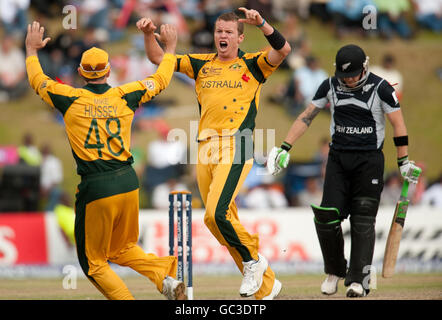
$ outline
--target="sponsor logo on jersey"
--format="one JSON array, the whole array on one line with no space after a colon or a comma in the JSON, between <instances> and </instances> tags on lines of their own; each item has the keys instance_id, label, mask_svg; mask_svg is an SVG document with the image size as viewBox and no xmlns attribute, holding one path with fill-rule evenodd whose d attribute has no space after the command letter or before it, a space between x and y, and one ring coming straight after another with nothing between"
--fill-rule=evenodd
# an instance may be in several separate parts
<instances>
[{"instance_id":1,"label":"sponsor logo on jersey","mask_svg":"<svg viewBox=\"0 0 442 320\"><path fill-rule=\"evenodd\" d=\"M342 90L344 89L340 86L337 86L336 88L338 92L337 93L339 94L351 96L354 96L354 93L352 92L347 92Z\"/></svg>"},{"instance_id":2,"label":"sponsor logo on jersey","mask_svg":"<svg viewBox=\"0 0 442 320\"><path fill-rule=\"evenodd\" d=\"M151 91L155 89L155 82L152 80L147 80L143 82L143 83L147 89Z\"/></svg>"},{"instance_id":3,"label":"sponsor logo on jersey","mask_svg":"<svg viewBox=\"0 0 442 320\"><path fill-rule=\"evenodd\" d=\"M372 83L364 85L362 89L362 93L367 92L370 90L371 90L371 89L374 85L375 84Z\"/></svg>"},{"instance_id":4,"label":"sponsor logo on jersey","mask_svg":"<svg viewBox=\"0 0 442 320\"><path fill-rule=\"evenodd\" d=\"M201 72L203 76L207 76L220 75L222 70L222 68L207 67L203 67L201 70Z\"/></svg>"}]
</instances>

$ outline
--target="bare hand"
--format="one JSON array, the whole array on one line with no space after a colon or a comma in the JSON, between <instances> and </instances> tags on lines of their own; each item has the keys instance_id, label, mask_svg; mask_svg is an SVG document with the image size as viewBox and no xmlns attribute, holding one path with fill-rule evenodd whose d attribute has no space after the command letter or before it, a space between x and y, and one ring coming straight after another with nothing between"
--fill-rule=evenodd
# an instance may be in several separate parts
<instances>
[{"instance_id":1,"label":"bare hand","mask_svg":"<svg viewBox=\"0 0 442 320\"><path fill-rule=\"evenodd\" d=\"M26 41L25 39L25 44L28 56L29 55L36 54L37 51L45 47L46 45L51 39L48 37L43 40L44 31L44 27L40 26L40 23L36 21L32 22L34 23L28 25L27 32Z\"/></svg>"},{"instance_id":2,"label":"bare hand","mask_svg":"<svg viewBox=\"0 0 442 320\"><path fill-rule=\"evenodd\" d=\"M141 18L141 19L137 21L136 25L138 29L142 31L143 33L148 34L153 33L157 28L154 24L150 18Z\"/></svg>"},{"instance_id":3,"label":"bare hand","mask_svg":"<svg viewBox=\"0 0 442 320\"><path fill-rule=\"evenodd\" d=\"M261 25L264 19L261 16L259 12L253 9L249 10L243 7L241 7L237 9L243 11L245 15L245 19L239 19L238 22L245 23L253 25Z\"/></svg>"},{"instance_id":4,"label":"bare hand","mask_svg":"<svg viewBox=\"0 0 442 320\"><path fill-rule=\"evenodd\" d=\"M177 30L175 26L169 24L165 24L160 26L160 34L155 33L155 36L158 41L162 42L165 46L165 51L170 53L174 53L175 51L176 46L177 42Z\"/></svg>"}]
</instances>

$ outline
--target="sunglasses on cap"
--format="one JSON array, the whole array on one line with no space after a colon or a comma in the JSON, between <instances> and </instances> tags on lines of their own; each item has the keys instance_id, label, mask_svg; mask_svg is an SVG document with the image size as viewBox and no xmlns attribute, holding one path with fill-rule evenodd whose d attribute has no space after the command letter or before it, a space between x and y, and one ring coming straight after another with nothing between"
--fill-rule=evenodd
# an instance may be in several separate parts
<instances>
[{"instance_id":1,"label":"sunglasses on cap","mask_svg":"<svg viewBox=\"0 0 442 320\"><path fill-rule=\"evenodd\" d=\"M80 68L85 72L101 72L108 68L109 64L109 62L107 63L98 63L94 68L89 64L80 64Z\"/></svg>"}]
</instances>

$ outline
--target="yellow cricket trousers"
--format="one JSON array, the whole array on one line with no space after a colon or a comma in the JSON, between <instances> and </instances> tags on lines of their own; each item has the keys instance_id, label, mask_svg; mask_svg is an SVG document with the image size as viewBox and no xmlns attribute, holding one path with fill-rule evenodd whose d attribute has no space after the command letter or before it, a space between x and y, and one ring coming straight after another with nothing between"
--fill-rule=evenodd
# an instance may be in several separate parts
<instances>
[{"instance_id":1,"label":"yellow cricket trousers","mask_svg":"<svg viewBox=\"0 0 442 320\"><path fill-rule=\"evenodd\" d=\"M137 245L139 233L138 217L139 213L139 193L137 177L131 165L114 171L83 177L77 191L75 209L76 213L75 228L75 237L80 265L87 277L106 298L114 300L121 300L134 299L124 282L109 266L108 261L123 266L127 266L150 279L161 293L162 289L162 282L166 276L176 277L177 267L176 256L158 257L153 254L147 254Z\"/></svg>"},{"instance_id":2,"label":"yellow cricket trousers","mask_svg":"<svg viewBox=\"0 0 442 320\"><path fill-rule=\"evenodd\" d=\"M221 245L226 246L240 271L243 272L243 261L258 260L259 238L257 234L250 235L239 221L237 206L234 201L242 185L253 165L253 142L251 136L241 136L237 135L228 137L216 137L199 143L197 170L197 180L200 193L206 209L204 220L205 224ZM261 299L271 293L275 278L274 272L269 266L265 273L262 286L255 295L255 299Z\"/></svg>"}]
</instances>

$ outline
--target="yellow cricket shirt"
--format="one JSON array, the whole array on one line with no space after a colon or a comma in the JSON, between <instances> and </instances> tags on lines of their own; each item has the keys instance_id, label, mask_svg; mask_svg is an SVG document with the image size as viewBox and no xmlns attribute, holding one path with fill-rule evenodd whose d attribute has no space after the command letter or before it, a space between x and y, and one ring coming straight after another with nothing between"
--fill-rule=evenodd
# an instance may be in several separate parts
<instances>
[{"instance_id":1,"label":"yellow cricket shirt","mask_svg":"<svg viewBox=\"0 0 442 320\"><path fill-rule=\"evenodd\" d=\"M26 59L26 66L30 85L43 100L51 106L59 110L63 115L67 134L77 166L77 174L84 175L114 170L134 162L130 150L130 144L131 126L135 111L141 103L148 101L167 87L173 74L176 63L176 56L169 54L165 54L163 60L155 73L141 81L132 82L113 88L106 84L88 84L82 88L74 88L68 85L52 80L44 74L37 57L32 55Z\"/></svg>"},{"instance_id":2,"label":"yellow cricket shirt","mask_svg":"<svg viewBox=\"0 0 442 320\"><path fill-rule=\"evenodd\" d=\"M234 134L239 130L249 129L253 132L255 125L255 120L259 104L259 96L262 85L265 81L277 68L268 62L268 51L252 53L245 53L239 49L237 58L231 61L221 61L217 59L216 53L206 54L197 54L177 55L177 63L176 70L185 74L191 78L195 79L195 88L199 106L200 118L198 134L198 140L201 141L214 136L229 136Z\"/></svg>"}]
</instances>

